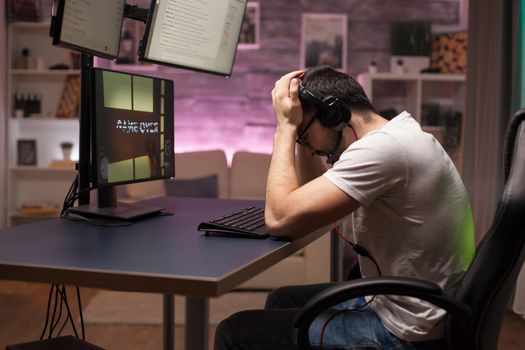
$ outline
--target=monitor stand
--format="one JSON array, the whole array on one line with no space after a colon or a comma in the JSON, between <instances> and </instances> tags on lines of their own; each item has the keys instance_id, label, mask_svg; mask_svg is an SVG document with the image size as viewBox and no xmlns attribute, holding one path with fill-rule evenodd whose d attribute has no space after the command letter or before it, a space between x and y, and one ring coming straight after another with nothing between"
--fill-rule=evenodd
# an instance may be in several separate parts
<instances>
[{"instance_id":1,"label":"monitor stand","mask_svg":"<svg viewBox=\"0 0 525 350\"><path fill-rule=\"evenodd\" d=\"M161 212L165 209L161 207L140 205L131 203L117 203L116 198L116 192L114 187L98 189L98 205L90 204L79 205L79 206L70 208L68 212L87 217L100 217L110 219L118 220L135 221L144 218L161 214Z\"/></svg>"}]
</instances>

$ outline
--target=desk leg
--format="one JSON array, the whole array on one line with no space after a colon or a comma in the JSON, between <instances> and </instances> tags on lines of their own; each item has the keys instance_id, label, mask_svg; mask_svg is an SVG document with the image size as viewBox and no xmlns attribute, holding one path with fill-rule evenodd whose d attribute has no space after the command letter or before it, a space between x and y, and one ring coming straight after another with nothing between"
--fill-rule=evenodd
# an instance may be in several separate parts
<instances>
[{"instance_id":1,"label":"desk leg","mask_svg":"<svg viewBox=\"0 0 525 350\"><path fill-rule=\"evenodd\" d=\"M170 294L164 294L163 297L163 350L175 350L174 341L175 337L174 330L174 296Z\"/></svg>"},{"instance_id":2,"label":"desk leg","mask_svg":"<svg viewBox=\"0 0 525 350\"><path fill-rule=\"evenodd\" d=\"M186 329L185 334L186 346L186 350L207 350L208 348L209 311L209 302L208 298L198 297L188 297L186 299Z\"/></svg>"},{"instance_id":3,"label":"desk leg","mask_svg":"<svg viewBox=\"0 0 525 350\"><path fill-rule=\"evenodd\" d=\"M340 243L341 239L338 235L336 231L332 229L330 234L331 236L331 248L330 271L330 278L331 282L338 282L342 280L342 266L341 247Z\"/></svg>"}]
</instances>

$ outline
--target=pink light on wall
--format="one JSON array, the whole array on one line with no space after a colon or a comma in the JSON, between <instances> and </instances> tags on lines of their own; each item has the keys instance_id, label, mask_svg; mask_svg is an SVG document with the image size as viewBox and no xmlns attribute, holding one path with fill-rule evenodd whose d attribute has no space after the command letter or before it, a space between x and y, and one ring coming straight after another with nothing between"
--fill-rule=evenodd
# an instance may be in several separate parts
<instances>
[{"instance_id":1,"label":"pink light on wall","mask_svg":"<svg viewBox=\"0 0 525 350\"><path fill-rule=\"evenodd\" d=\"M196 127L179 127L175 126L175 151L177 153L220 149L224 151L229 165L235 153L241 151L269 154L272 152L274 128L272 127L245 126L242 128L221 128L219 122L211 127L202 128Z\"/></svg>"}]
</instances>

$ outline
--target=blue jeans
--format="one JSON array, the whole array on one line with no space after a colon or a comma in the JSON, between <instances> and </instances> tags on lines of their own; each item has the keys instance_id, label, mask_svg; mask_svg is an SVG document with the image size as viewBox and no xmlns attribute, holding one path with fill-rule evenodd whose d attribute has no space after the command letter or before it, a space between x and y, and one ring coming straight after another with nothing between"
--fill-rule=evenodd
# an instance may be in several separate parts
<instances>
[{"instance_id":1,"label":"blue jeans","mask_svg":"<svg viewBox=\"0 0 525 350\"><path fill-rule=\"evenodd\" d=\"M334 285L329 283L315 285L283 287L272 292L268 297L264 310L255 310L239 312L222 321L217 327L215 338L215 350L252 350L273 349L298 350L296 341L297 333L293 325L296 316L300 309L312 296ZM366 306L358 311L341 313L332 319L328 324L323 335L323 349L386 349L399 350L403 349L432 350L444 348L432 342L408 343L394 336L385 329L376 314ZM315 320L310 329L310 341L312 345L318 346L322 327L325 323L326 319L339 310L358 307L366 302L361 298L342 303L322 314Z\"/></svg>"},{"instance_id":2,"label":"blue jeans","mask_svg":"<svg viewBox=\"0 0 525 350\"><path fill-rule=\"evenodd\" d=\"M383 325L381 321L374 311L367 305L365 298L359 298L344 302L325 312L315 319L310 328L309 333L310 343L316 346L320 346L320 337L323 325L326 325L323 335L323 349L330 349L335 348L340 349L390 349L394 350L409 349L440 349L432 343L424 342L415 344L406 342L398 338L389 332ZM330 317L334 317L327 324L325 323Z\"/></svg>"}]
</instances>

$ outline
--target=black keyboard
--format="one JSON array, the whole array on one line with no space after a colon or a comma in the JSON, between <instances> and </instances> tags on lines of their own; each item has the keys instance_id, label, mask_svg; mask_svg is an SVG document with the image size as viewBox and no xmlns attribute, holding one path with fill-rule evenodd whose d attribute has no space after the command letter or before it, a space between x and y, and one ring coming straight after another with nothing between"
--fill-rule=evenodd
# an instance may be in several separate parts
<instances>
[{"instance_id":1,"label":"black keyboard","mask_svg":"<svg viewBox=\"0 0 525 350\"><path fill-rule=\"evenodd\" d=\"M214 235L234 237L253 238L263 239L269 237L269 234L265 230L264 211L262 208L254 207L249 207L224 216L220 218L199 224L198 230L206 232L205 235Z\"/></svg>"}]
</instances>

